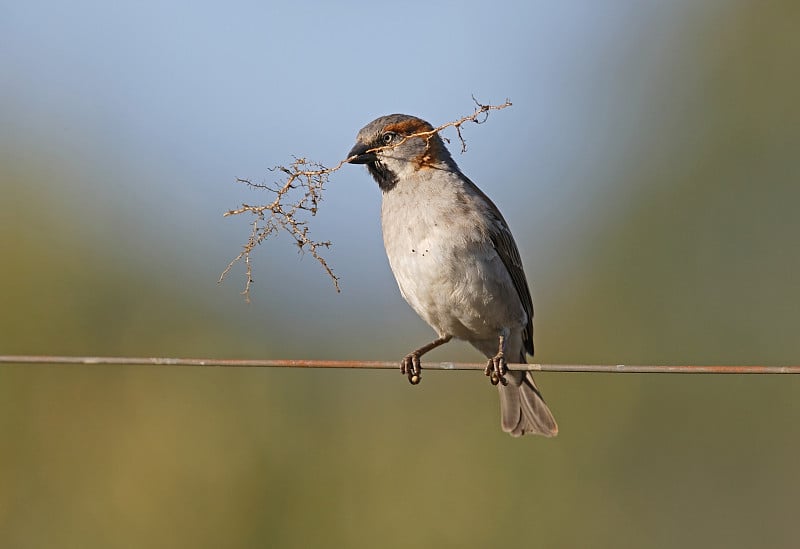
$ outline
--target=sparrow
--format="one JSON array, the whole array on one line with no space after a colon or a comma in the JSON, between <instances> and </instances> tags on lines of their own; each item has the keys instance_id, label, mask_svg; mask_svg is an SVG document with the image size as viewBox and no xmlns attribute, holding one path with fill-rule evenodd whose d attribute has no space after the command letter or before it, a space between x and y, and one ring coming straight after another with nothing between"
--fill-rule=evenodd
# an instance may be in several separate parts
<instances>
[{"instance_id":1,"label":"sparrow","mask_svg":"<svg viewBox=\"0 0 800 549\"><path fill-rule=\"evenodd\" d=\"M488 358L485 373L499 390L502 430L514 436L536 434L552 437L558 433L557 425L529 371L508 371L507 362L526 363L526 353L533 355L533 306L520 255L507 223L494 203L459 169L438 133L428 122L410 115L392 114L373 120L358 132L356 144L348 154L347 162L365 165L382 192L381 214L383 239L389 263L402 295L415 312L433 328L439 338L405 355L399 368L414 385L421 380L421 356L455 338L467 341Z\"/></svg>"}]
</instances>

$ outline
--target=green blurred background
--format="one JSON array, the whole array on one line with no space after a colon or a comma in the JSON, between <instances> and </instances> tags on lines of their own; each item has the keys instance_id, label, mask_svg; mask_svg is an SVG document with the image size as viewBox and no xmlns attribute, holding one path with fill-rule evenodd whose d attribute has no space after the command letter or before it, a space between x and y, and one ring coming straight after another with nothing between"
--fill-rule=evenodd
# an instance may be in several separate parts
<instances>
[{"instance_id":1,"label":"green blurred background","mask_svg":"<svg viewBox=\"0 0 800 549\"><path fill-rule=\"evenodd\" d=\"M466 133L471 150L456 160L503 209L520 245L535 298L537 362L798 364L800 189L800 10L796 2L727 2L622 3L603 7L500 4L476 22L476 7L426 7L408 3L405 14L383 8L235 4L222 9L200 4L107 7L103 4L4 6L0 132L0 353L396 360L432 335L401 300L380 248L378 192L363 170L348 167L333 178L314 229L336 244L327 256L344 281L338 295L310 257L298 258L287 241L269 242L256 253L254 304L240 299L241 269L219 287L215 279L248 235L245 219L222 219L223 210L262 198L231 183L236 176L257 179L294 153L332 164L348 151L357 130L374 116L403 109L441 123L470 111L469 92L488 102L509 96L516 105ZM101 547L798 547L800 380L794 377L541 374L537 379L562 428L558 439L512 439L500 431L496 392L480 373L430 372L416 389L394 372L0 365L0 548ZM479 360L467 345L452 344L431 354L431 360ZM292 25L301 25L313 40L292 36ZM438 62L418 67L431 48Z\"/></svg>"}]
</instances>

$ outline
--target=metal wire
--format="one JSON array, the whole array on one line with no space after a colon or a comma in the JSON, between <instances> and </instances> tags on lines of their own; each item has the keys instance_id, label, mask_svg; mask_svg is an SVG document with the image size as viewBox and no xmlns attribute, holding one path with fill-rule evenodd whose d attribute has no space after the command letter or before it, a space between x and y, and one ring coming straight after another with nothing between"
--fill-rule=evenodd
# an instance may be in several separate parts
<instances>
[{"instance_id":1,"label":"metal wire","mask_svg":"<svg viewBox=\"0 0 800 549\"><path fill-rule=\"evenodd\" d=\"M294 360L231 359L191 358L60 356L12 355L0 355L0 364L55 365L108 365L155 366L212 367L255 368L328 368L363 369L399 369L399 362L369 361ZM750 365L647 365L553 364L508 364L509 369L548 372L628 373L707 374L800 374L800 365L774 366ZM481 363L426 362L422 364L424 370L483 370L486 365Z\"/></svg>"}]
</instances>

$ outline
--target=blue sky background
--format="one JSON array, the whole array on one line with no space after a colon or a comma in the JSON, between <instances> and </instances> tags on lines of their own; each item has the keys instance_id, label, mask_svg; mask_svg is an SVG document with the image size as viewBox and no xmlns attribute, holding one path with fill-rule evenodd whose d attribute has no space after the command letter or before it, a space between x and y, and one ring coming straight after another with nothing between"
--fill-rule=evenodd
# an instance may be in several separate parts
<instances>
[{"instance_id":1,"label":"blue sky background","mask_svg":"<svg viewBox=\"0 0 800 549\"><path fill-rule=\"evenodd\" d=\"M631 149L652 136L641 133L661 117L658 106L694 82L662 89L659 77L681 44L674 38L711 17L722 5L712 2L618 2L606 5L534 2L385 4L277 2L263 3L79 3L25 2L2 7L2 140L22 155L34 145L37 157L27 160L52 167L53 174L36 182L63 212L81 222L71 230L135 268L165 270L206 299L223 299L235 309L243 271L237 270L221 289L214 284L217 275L247 236L246 218L222 219L221 213L243 201L258 202L267 198L232 183L236 177L269 182L268 168L300 155L331 165L345 156L359 128L375 117L392 112L413 113L437 125L472 112L471 95L486 103L512 99L513 108L494 114L485 126L467 128L468 153L456 157L463 170L496 201L514 229L532 283L555 296L564 273L574 269L581 243L625 202L615 174ZM286 242L270 242L256 253L255 307L260 311L296 306L351 315L365 300L377 306L353 323L385 329L387 309L413 327L419 324L400 299L384 259L379 226L379 193L362 168L346 167L331 179L319 217L311 225L317 236L335 242L327 257L342 278L343 296L334 295L325 276L310 258L300 259ZM295 340L290 325L277 341ZM422 324L414 337L428 337ZM547 297L535 291L537 304Z\"/></svg>"}]
</instances>

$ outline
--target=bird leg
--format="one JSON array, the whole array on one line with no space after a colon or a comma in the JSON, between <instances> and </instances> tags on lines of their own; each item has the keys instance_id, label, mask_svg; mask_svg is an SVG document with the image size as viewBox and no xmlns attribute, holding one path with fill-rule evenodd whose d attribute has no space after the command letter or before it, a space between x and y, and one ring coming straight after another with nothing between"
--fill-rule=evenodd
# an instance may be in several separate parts
<instances>
[{"instance_id":1,"label":"bird leg","mask_svg":"<svg viewBox=\"0 0 800 549\"><path fill-rule=\"evenodd\" d=\"M448 342L453 338L450 334L437 339L426 345L410 353L403 358L400 369L402 374L406 374L410 383L413 385L420 383L421 379L421 366L420 357L431 350Z\"/></svg>"},{"instance_id":2,"label":"bird leg","mask_svg":"<svg viewBox=\"0 0 800 549\"><path fill-rule=\"evenodd\" d=\"M499 335L499 341L498 352L494 357L490 358L484 371L486 376L490 377L490 381L494 386L501 382L505 387L508 383L505 377L505 375L508 371L506 360L504 355L506 344L504 335Z\"/></svg>"}]
</instances>

